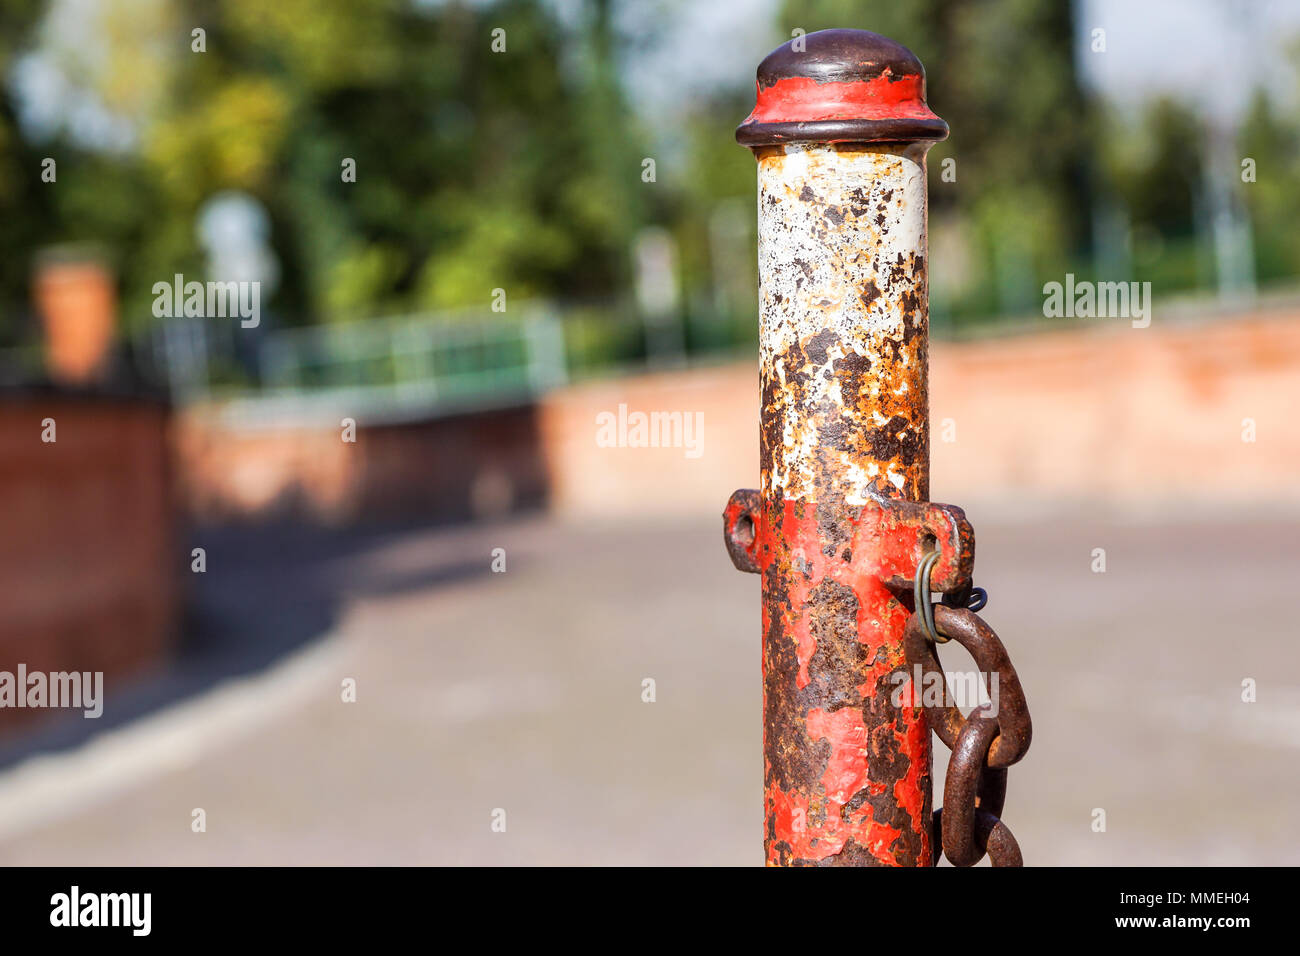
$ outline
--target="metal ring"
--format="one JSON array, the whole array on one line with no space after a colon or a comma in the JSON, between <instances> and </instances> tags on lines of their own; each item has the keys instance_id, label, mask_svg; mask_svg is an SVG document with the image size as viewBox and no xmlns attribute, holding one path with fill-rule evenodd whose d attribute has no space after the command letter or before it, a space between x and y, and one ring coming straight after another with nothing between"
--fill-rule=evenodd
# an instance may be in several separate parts
<instances>
[{"instance_id":1,"label":"metal ring","mask_svg":"<svg viewBox=\"0 0 1300 956\"><path fill-rule=\"evenodd\" d=\"M919 561L914 582L914 598L915 608L921 613L927 634L934 643L947 643L950 639L940 634L935 625L934 606L931 597L931 578L934 566L941 559L941 552L937 550L928 553ZM988 595L985 589L977 587L970 587L959 593L945 593L943 601L944 606L956 608L963 607L974 612L980 611L987 605Z\"/></svg>"},{"instance_id":2,"label":"metal ring","mask_svg":"<svg viewBox=\"0 0 1300 956\"><path fill-rule=\"evenodd\" d=\"M933 567L940 560L941 552L936 550L926 554L918 564L914 580L914 596L915 610L920 613L928 637L935 643L946 643L950 639L939 634L935 626L933 605L931 601L931 592L930 579Z\"/></svg>"}]
</instances>

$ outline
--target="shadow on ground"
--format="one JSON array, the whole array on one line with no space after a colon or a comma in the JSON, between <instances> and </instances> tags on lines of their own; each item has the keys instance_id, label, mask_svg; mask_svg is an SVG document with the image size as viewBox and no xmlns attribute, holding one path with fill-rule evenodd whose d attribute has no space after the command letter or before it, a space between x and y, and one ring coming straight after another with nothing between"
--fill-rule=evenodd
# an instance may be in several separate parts
<instances>
[{"instance_id":1,"label":"shadow on ground","mask_svg":"<svg viewBox=\"0 0 1300 956\"><path fill-rule=\"evenodd\" d=\"M225 681L255 674L332 631L343 604L358 597L395 595L451 583L489 572L483 561L451 560L434 552L394 567L390 562L377 569L363 558L412 534L411 525L334 529L292 524L223 526L194 531L191 546L206 549L206 572L191 575L175 656L159 669L110 683L106 691L113 698L98 719L86 719L80 711L54 712L0 740L0 770L36 755L74 748L103 733L204 692Z\"/></svg>"}]
</instances>

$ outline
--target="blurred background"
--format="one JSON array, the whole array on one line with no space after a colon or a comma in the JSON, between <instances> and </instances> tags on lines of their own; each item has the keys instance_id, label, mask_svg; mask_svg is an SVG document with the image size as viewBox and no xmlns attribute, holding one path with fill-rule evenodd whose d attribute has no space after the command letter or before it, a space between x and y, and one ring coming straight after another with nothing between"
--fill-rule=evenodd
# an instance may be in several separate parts
<instances>
[{"instance_id":1,"label":"blurred background","mask_svg":"<svg viewBox=\"0 0 1300 956\"><path fill-rule=\"evenodd\" d=\"M0 709L0 861L7 863L708 863L761 863L762 780L758 581L730 568L716 520L732 489L757 486L755 163L732 132L752 106L756 63L799 30L870 28L908 45L927 66L930 104L953 132L930 152L933 496L965 507L976 530L988 618L1011 648L1035 714L1035 748L1012 775L1006 816L1030 863L1297 863L1300 827L1290 810L1300 726L1295 626L1275 611L1300 571L1300 428L1300 3L1262 0L921 0L911 3L835 0L505 0L0 0L0 668L105 672L104 715ZM1151 320L1045 318L1044 284L1074 280L1151 283ZM702 415L700 449L607 447L596 424L621 409ZM178 279L257 284L257 320L159 304Z\"/></svg>"}]
</instances>

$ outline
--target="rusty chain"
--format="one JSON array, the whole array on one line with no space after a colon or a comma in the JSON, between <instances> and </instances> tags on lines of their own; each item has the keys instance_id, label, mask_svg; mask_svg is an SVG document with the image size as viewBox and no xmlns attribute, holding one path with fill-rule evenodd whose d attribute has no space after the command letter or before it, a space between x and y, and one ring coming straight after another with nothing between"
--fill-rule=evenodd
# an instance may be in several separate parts
<instances>
[{"instance_id":1,"label":"rusty chain","mask_svg":"<svg viewBox=\"0 0 1300 956\"><path fill-rule=\"evenodd\" d=\"M915 582L915 610L906 624L904 639L909 666L921 668L922 687L915 689L935 733L952 751L945 782L943 806L933 815L934 842L954 866L972 866L988 853L994 866L1022 866L1021 851L1010 829L1000 820L1006 791L1007 768L1021 759L1028 749L1032 733L1031 720L1021 684L1003 644L990 626L976 612L987 600L980 588L961 595L945 595L943 604L931 604L929 578L935 559L928 555L919 564ZM989 693L990 703L978 705L964 718L954 701L936 652L936 644L955 640L971 654ZM936 680L944 692L936 704L927 690ZM987 688L988 674L997 674L997 686Z\"/></svg>"}]
</instances>

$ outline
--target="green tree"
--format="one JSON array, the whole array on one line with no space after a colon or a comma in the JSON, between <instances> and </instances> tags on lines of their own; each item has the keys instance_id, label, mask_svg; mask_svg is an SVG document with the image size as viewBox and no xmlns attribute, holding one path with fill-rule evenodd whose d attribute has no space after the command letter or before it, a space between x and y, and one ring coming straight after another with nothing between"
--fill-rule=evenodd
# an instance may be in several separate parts
<instances>
[{"instance_id":1,"label":"green tree","mask_svg":"<svg viewBox=\"0 0 1300 956\"><path fill-rule=\"evenodd\" d=\"M1263 282L1300 275L1300 230L1295 227L1300 218L1300 194L1295 187L1300 180L1300 130L1294 116L1281 116L1266 91L1260 90L1255 94L1242 126L1240 141L1243 160L1248 160L1249 179L1242 186L1254 230L1258 278Z\"/></svg>"},{"instance_id":2,"label":"green tree","mask_svg":"<svg viewBox=\"0 0 1300 956\"><path fill-rule=\"evenodd\" d=\"M926 64L929 105L951 126L951 138L930 150L931 216L955 224L972 250L981 282L956 307L976 314L999 308L1022 308L1037 300L1044 277L1059 277L1071 257L1087 251L1091 240L1087 225L1092 174L1089 145L1094 123L1091 104L1081 89L1074 67L1071 5L1054 0L917 0L905 4L884 0L786 0L780 19L783 29L865 28L902 42ZM955 176L952 182L942 177L945 159Z\"/></svg>"},{"instance_id":3,"label":"green tree","mask_svg":"<svg viewBox=\"0 0 1300 956\"><path fill-rule=\"evenodd\" d=\"M41 182L42 162L50 153L36 148L25 140L19 127L13 94L8 83L0 86L0 220L4 225L0 232L0 342L13 345L24 331L17 319L27 311L28 292L32 250L47 241L53 233L53 190L50 184ZM0 77L10 76L17 57L22 53L39 18L40 8L36 0L1 0L0 5Z\"/></svg>"},{"instance_id":4,"label":"green tree","mask_svg":"<svg viewBox=\"0 0 1300 956\"><path fill-rule=\"evenodd\" d=\"M452 3L430 7L380 1L229 0L209 6L209 54L194 60L154 141L153 162L168 171L178 209L189 211L200 198L222 188L243 188L261 197L271 211L287 276L282 306L309 315L346 317L393 309L486 304L494 287L506 288L513 299L562 292L608 292L626 278L625 253L636 170L629 157L634 138L625 122L603 37L608 28L605 3L596 3L585 43L593 68L565 73L566 39L545 5L513 0L488 5ZM356 182L342 180L342 161L355 161Z\"/></svg>"}]
</instances>

